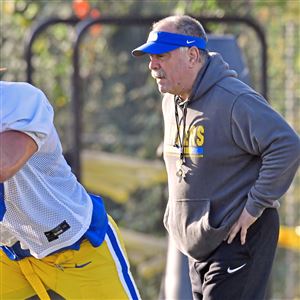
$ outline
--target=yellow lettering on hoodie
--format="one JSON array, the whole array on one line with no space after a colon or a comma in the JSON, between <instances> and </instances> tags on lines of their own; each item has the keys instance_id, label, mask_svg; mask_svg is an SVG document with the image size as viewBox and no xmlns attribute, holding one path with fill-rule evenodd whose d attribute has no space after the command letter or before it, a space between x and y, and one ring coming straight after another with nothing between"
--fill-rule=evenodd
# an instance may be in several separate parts
<instances>
[{"instance_id":1,"label":"yellow lettering on hoodie","mask_svg":"<svg viewBox=\"0 0 300 300\"><path fill-rule=\"evenodd\" d=\"M196 142L197 146L202 146L204 143L204 127L205 126L201 125L197 127L197 137Z\"/></svg>"}]
</instances>

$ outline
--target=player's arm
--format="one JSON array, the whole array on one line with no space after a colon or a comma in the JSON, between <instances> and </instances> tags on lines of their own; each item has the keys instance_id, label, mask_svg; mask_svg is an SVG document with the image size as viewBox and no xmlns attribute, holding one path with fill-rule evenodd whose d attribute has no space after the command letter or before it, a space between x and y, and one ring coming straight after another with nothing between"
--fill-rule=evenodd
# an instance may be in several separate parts
<instances>
[{"instance_id":1,"label":"player's arm","mask_svg":"<svg viewBox=\"0 0 300 300\"><path fill-rule=\"evenodd\" d=\"M38 146L32 138L24 133L17 131L6 131L1 133L0 134L0 182L4 182L17 173L34 153L38 150Z\"/></svg>"}]
</instances>

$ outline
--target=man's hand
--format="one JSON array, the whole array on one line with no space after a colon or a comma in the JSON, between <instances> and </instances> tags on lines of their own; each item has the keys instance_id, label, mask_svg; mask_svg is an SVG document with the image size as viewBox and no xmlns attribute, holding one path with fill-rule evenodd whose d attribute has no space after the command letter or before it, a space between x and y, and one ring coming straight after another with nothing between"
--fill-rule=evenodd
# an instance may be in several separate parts
<instances>
[{"instance_id":1,"label":"man's hand","mask_svg":"<svg viewBox=\"0 0 300 300\"><path fill-rule=\"evenodd\" d=\"M227 239L227 243L230 244L238 233L240 231L241 231L240 236L241 244L244 245L246 241L246 237L248 228L258 219L249 214L245 208L244 209L238 220L234 223L230 230L226 239L225 240Z\"/></svg>"}]
</instances>

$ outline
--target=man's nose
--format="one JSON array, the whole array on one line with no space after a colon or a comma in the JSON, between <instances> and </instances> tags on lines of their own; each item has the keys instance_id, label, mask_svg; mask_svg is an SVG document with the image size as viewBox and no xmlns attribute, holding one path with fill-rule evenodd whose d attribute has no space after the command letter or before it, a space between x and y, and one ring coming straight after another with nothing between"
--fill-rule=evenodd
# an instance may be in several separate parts
<instances>
[{"instance_id":1,"label":"man's nose","mask_svg":"<svg viewBox=\"0 0 300 300\"><path fill-rule=\"evenodd\" d=\"M155 58L151 58L148 66L150 70L155 70L159 69L159 65L156 59Z\"/></svg>"}]
</instances>

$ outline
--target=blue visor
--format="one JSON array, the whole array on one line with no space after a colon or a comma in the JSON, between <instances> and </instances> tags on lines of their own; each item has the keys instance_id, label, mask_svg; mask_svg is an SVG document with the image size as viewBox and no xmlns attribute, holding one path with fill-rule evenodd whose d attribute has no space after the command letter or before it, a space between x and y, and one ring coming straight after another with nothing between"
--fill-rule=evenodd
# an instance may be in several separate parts
<instances>
[{"instance_id":1,"label":"blue visor","mask_svg":"<svg viewBox=\"0 0 300 300\"><path fill-rule=\"evenodd\" d=\"M198 37L180 34L175 33L155 31L151 31L148 38L147 42L139 47L133 50L132 53L133 56L140 56L146 54L146 53L151 54L160 54L172 51L180 47L190 47L194 46L205 51L206 47L206 43L205 39Z\"/></svg>"}]
</instances>

